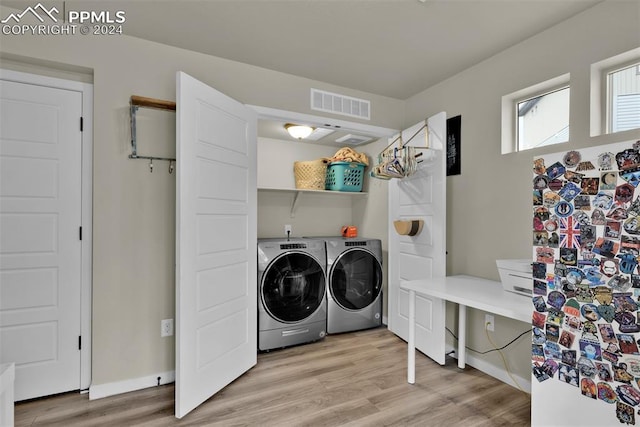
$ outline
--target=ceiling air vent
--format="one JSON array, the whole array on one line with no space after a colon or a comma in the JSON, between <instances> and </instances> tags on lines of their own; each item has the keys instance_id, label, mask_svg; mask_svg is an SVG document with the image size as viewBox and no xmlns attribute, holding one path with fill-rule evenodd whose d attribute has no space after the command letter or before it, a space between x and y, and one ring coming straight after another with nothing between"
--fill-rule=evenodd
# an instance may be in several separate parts
<instances>
[{"instance_id":1,"label":"ceiling air vent","mask_svg":"<svg viewBox=\"0 0 640 427\"><path fill-rule=\"evenodd\" d=\"M372 140L373 138L365 136L358 135L352 134L348 134L344 136L335 140L338 143L349 145L359 145Z\"/></svg>"},{"instance_id":2,"label":"ceiling air vent","mask_svg":"<svg viewBox=\"0 0 640 427\"><path fill-rule=\"evenodd\" d=\"M346 96L311 88L311 109L326 112L364 119L370 120L370 101Z\"/></svg>"},{"instance_id":3,"label":"ceiling air vent","mask_svg":"<svg viewBox=\"0 0 640 427\"><path fill-rule=\"evenodd\" d=\"M314 130L305 140L317 141L332 133L336 132L335 131L330 129L322 128L319 127Z\"/></svg>"}]
</instances>

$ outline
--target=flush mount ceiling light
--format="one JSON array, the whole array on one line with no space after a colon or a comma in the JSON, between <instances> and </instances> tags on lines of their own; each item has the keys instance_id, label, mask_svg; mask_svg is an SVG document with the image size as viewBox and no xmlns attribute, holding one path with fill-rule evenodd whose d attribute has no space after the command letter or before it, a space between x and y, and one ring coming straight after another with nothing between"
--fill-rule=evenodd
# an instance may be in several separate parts
<instances>
[{"instance_id":1,"label":"flush mount ceiling light","mask_svg":"<svg viewBox=\"0 0 640 427\"><path fill-rule=\"evenodd\" d=\"M313 127L306 125L300 125L288 123L284 125L285 128L292 137L298 139L303 139L307 137L314 131Z\"/></svg>"}]
</instances>

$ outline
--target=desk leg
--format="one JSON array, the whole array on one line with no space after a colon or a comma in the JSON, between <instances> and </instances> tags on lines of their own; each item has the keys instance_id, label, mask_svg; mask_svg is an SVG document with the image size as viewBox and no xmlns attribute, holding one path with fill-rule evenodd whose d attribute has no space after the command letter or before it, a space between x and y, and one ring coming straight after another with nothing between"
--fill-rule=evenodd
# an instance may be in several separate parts
<instances>
[{"instance_id":1,"label":"desk leg","mask_svg":"<svg viewBox=\"0 0 640 427\"><path fill-rule=\"evenodd\" d=\"M458 366L461 370L465 368L466 358L466 306L459 303L458 310L459 308L458 331Z\"/></svg>"},{"instance_id":2,"label":"desk leg","mask_svg":"<svg viewBox=\"0 0 640 427\"><path fill-rule=\"evenodd\" d=\"M413 384L415 383L415 302L416 294L414 290L409 290L409 314L408 321L409 325L408 350L407 377L408 383Z\"/></svg>"}]
</instances>

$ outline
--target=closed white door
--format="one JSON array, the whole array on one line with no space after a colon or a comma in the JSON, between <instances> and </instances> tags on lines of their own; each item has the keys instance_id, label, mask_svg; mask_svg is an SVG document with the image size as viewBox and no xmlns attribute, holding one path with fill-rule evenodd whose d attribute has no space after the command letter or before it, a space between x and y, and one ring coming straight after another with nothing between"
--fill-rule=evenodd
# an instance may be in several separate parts
<instances>
[{"instance_id":1,"label":"closed white door","mask_svg":"<svg viewBox=\"0 0 640 427\"><path fill-rule=\"evenodd\" d=\"M80 389L80 318L81 244L79 235L81 222L81 138L80 121L83 95L79 92L1 80L0 85L0 363L16 362L15 400L20 400Z\"/></svg>"},{"instance_id":2,"label":"closed white door","mask_svg":"<svg viewBox=\"0 0 640 427\"><path fill-rule=\"evenodd\" d=\"M256 364L257 360L257 263L256 114L244 105L183 73L177 75L177 191L176 314L177 318L175 416L182 417Z\"/></svg>"},{"instance_id":3,"label":"closed white door","mask_svg":"<svg viewBox=\"0 0 640 427\"><path fill-rule=\"evenodd\" d=\"M403 339L408 340L408 292L399 287L401 281L405 280L426 279L446 276L446 153L444 139L446 135L446 113L440 113L428 119L429 139L430 149L421 151L423 162L419 166L417 173L408 178L391 180L389 184L389 219L391 223L395 220L424 220L423 232L414 237L397 235L393 224L389 224L389 328ZM437 298L418 296L416 298L416 348L442 365L445 361L445 302ZM425 147L425 129L416 135L425 123L421 122L402 132L402 140L410 145Z\"/></svg>"}]
</instances>

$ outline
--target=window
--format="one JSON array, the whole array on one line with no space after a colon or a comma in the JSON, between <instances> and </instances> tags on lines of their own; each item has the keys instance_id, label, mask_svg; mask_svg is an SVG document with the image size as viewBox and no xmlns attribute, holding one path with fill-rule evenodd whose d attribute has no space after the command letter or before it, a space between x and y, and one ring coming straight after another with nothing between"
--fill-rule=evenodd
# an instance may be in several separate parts
<instances>
[{"instance_id":1,"label":"window","mask_svg":"<svg viewBox=\"0 0 640 427\"><path fill-rule=\"evenodd\" d=\"M522 101L517 104L517 150L521 151L538 147L567 142L569 138L569 86L555 91Z\"/></svg>"},{"instance_id":2,"label":"window","mask_svg":"<svg viewBox=\"0 0 640 427\"><path fill-rule=\"evenodd\" d=\"M569 112L570 100L569 73L543 82L502 97L502 154L531 149L565 142L569 141Z\"/></svg>"},{"instance_id":3,"label":"window","mask_svg":"<svg viewBox=\"0 0 640 427\"><path fill-rule=\"evenodd\" d=\"M607 73L607 128L609 133L618 132L633 129L640 128L640 62Z\"/></svg>"},{"instance_id":4,"label":"window","mask_svg":"<svg viewBox=\"0 0 640 427\"><path fill-rule=\"evenodd\" d=\"M631 130L640 128L640 47L631 50L595 63L591 65L590 112L590 137Z\"/></svg>"}]
</instances>

